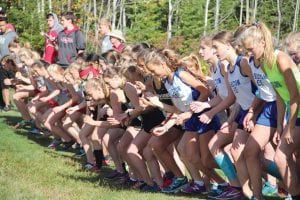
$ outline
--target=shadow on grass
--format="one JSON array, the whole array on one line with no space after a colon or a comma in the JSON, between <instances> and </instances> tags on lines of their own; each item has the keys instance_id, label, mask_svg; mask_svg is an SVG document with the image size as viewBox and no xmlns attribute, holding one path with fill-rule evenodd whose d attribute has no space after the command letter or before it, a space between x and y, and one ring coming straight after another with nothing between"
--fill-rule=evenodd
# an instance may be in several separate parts
<instances>
[{"instance_id":1,"label":"shadow on grass","mask_svg":"<svg viewBox=\"0 0 300 200\"><path fill-rule=\"evenodd\" d=\"M4 119L3 121L10 126L15 126L18 122L22 120L22 117L18 116L13 116L9 115L12 113L6 113L8 114L4 113L1 113L1 118L5 118Z\"/></svg>"},{"instance_id":2,"label":"shadow on grass","mask_svg":"<svg viewBox=\"0 0 300 200\"><path fill-rule=\"evenodd\" d=\"M108 181L104 179L104 176L108 174L113 171L112 166L103 167L100 174L96 175L91 172L82 173L78 174L79 173L73 174L67 174L59 173L58 175L68 179L84 182L89 182L95 184L95 187L101 187L106 188L112 190L123 190L130 191L134 190L128 185L124 184L117 184L112 181ZM31 141L41 146L46 147L51 143L51 138L37 138L36 135L31 134L28 129L15 129L13 128L18 122L22 120L22 118L18 116L13 116L12 113L1 113L1 120L12 128L16 134L26 137ZM67 165L74 166L77 162L82 164L86 162L84 158L79 158L72 156L71 152L74 152L74 150L66 152L67 151L57 151L50 149L44 148L43 151L53 158L64 158ZM206 195L188 195L181 193L176 194L166 194L166 196L172 197L176 200L176 197L184 197L185 199L190 198L195 198L206 199ZM277 197L265 197L265 199L271 200L284 199ZM78 169L78 171L82 172L84 169Z\"/></svg>"},{"instance_id":3,"label":"shadow on grass","mask_svg":"<svg viewBox=\"0 0 300 200\"><path fill-rule=\"evenodd\" d=\"M17 135L21 135L22 136L27 137L28 140L43 147L44 147L44 152L51 156L52 157L62 157L70 159L75 162L82 162L82 159L71 156L77 151L71 148L66 151L62 151L64 150L57 148L59 149L55 150L47 148L50 143L52 142L52 138L48 137L44 138L38 136L38 135L30 133L30 131L31 127L27 126L28 127L18 129L14 128L15 125L22 120L22 118L18 116L12 116L13 113L1 113L1 117L4 123L5 123L11 127Z\"/></svg>"}]
</instances>

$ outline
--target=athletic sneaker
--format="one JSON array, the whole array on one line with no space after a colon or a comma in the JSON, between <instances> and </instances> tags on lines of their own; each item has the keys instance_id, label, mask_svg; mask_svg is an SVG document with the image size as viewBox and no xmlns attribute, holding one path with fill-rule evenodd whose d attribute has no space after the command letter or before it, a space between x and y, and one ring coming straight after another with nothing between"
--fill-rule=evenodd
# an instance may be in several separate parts
<instances>
[{"instance_id":1,"label":"athletic sneaker","mask_svg":"<svg viewBox=\"0 0 300 200\"><path fill-rule=\"evenodd\" d=\"M207 192L205 186L206 185L202 185L202 186L194 182L191 183L187 186L185 188L181 189L181 192L188 194L202 194Z\"/></svg>"},{"instance_id":2,"label":"athletic sneaker","mask_svg":"<svg viewBox=\"0 0 300 200\"><path fill-rule=\"evenodd\" d=\"M3 111L7 112L11 110L13 108L9 105L7 105L3 107Z\"/></svg>"},{"instance_id":3,"label":"athletic sneaker","mask_svg":"<svg viewBox=\"0 0 300 200\"><path fill-rule=\"evenodd\" d=\"M140 180L135 181L137 182L132 186L132 189L140 189L141 190L146 184L147 186L147 184Z\"/></svg>"},{"instance_id":4,"label":"athletic sneaker","mask_svg":"<svg viewBox=\"0 0 300 200\"><path fill-rule=\"evenodd\" d=\"M262 192L263 196L267 196L269 197L274 196L278 196L278 191L277 187L272 185L267 181L266 181L263 186Z\"/></svg>"},{"instance_id":5,"label":"athletic sneaker","mask_svg":"<svg viewBox=\"0 0 300 200\"><path fill-rule=\"evenodd\" d=\"M62 140L59 138L55 138L51 141L53 142L47 147L50 148L55 149L57 147L62 143Z\"/></svg>"},{"instance_id":6,"label":"athletic sneaker","mask_svg":"<svg viewBox=\"0 0 300 200\"><path fill-rule=\"evenodd\" d=\"M82 157L86 155L86 153L83 148L81 148L73 155L76 157Z\"/></svg>"},{"instance_id":7,"label":"athletic sneaker","mask_svg":"<svg viewBox=\"0 0 300 200\"><path fill-rule=\"evenodd\" d=\"M213 199L218 196L221 195L228 186L217 185L217 187L214 187L209 191L208 196L209 199Z\"/></svg>"},{"instance_id":8,"label":"athletic sneaker","mask_svg":"<svg viewBox=\"0 0 300 200\"><path fill-rule=\"evenodd\" d=\"M242 190L240 190L236 188L229 186L218 196L215 196L214 199L223 200L239 200L246 199L244 195L243 194Z\"/></svg>"},{"instance_id":9,"label":"athletic sneaker","mask_svg":"<svg viewBox=\"0 0 300 200\"><path fill-rule=\"evenodd\" d=\"M34 127L30 130L29 131L29 132L35 135L41 135L41 129Z\"/></svg>"},{"instance_id":10,"label":"athletic sneaker","mask_svg":"<svg viewBox=\"0 0 300 200\"><path fill-rule=\"evenodd\" d=\"M148 192L158 192L162 190L160 188L155 182L153 186L151 186L147 184L141 188L141 191Z\"/></svg>"},{"instance_id":11,"label":"athletic sneaker","mask_svg":"<svg viewBox=\"0 0 300 200\"><path fill-rule=\"evenodd\" d=\"M175 193L179 192L182 188L184 188L189 185L187 177L182 177L180 178L173 178L172 182L167 188L163 188L162 191L164 193Z\"/></svg>"},{"instance_id":12,"label":"athletic sneaker","mask_svg":"<svg viewBox=\"0 0 300 200\"><path fill-rule=\"evenodd\" d=\"M113 180L115 182L119 182L117 181L123 182L127 180L128 178L128 173L126 172L122 173L118 172L114 178L110 180Z\"/></svg>"},{"instance_id":13,"label":"athletic sneaker","mask_svg":"<svg viewBox=\"0 0 300 200\"><path fill-rule=\"evenodd\" d=\"M26 127L27 126L32 125L32 120L21 120L21 121L17 123L17 124L13 127L17 129Z\"/></svg>"},{"instance_id":14,"label":"athletic sneaker","mask_svg":"<svg viewBox=\"0 0 300 200\"><path fill-rule=\"evenodd\" d=\"M137 185L138 180L134 180L130 178L128 178L126 182L125 182L122 184L128 187L133 187L136 183Z\"/></svg>"},{"instance_id":15,"label":"athletic sneaker","mask_svg":"<svg viewBox=\"0 0 300 200\"><path fill-rule=\"evenodd\" d=\"M163 183L162 188L166 188L170 186L172 183L172 179L166 178L162 179L164 180Z\"/></svg>"},{"instance_id":16,"label":"athletic sneaker","mask_svg":"<svg viewBox=\"0 0 300 200\"><path fill-rule=\"evenodd\" d=\"M120 173L120 175L115 177L116 178L112 179L114 184L116 185L120 185L121 183L121 185L128 184L128 182L130 179L128 175L128 173Z\"/></svg>"},{"instance_id":17,"label":"athletic sneaker","mask_svg":"<svg viewBox=\"0 0 300 200\"><path fill-rule=\"evenodd\" d=\"M105 175L104 179L111 180L112 180L124 177L126 175L127 176L129 175L125 172L123 173L116 171L118 170L115 170L113 171L106 176Z\"/></svg>"},{"instance_id":18,"label":"athletic sneaker","mask_svg":"<svg viewBox=\"0 0 300 200\"><path fill-rule=\"evenodd\" d=\"M40 135L38 136L37 137L41 139L49 138L52 134L51 131L47 130L49 129L44 128L40 130Z\"/></svg>"},{"instance_id":19,"label":"athletic sneaker","mask_svg":"<svg viewBox=\"0 0 300 200\"><path fill-rule=\"evenodd\" d=\"M100 173L101 170L95 165L91 164L92 163L87 163L84 167L85 170L97 173Z\"/></svg>"},{"instance_id":20,"label":"athletic sneaker","mask_svg":"<svg viewBox=\"0 0 300 200\"><path fill-rule=\"evenodd\" d=\"M63 142L62 145L62 149L64 150L68 150L71 146L72 148L72 145L76 142L72 140L68 142Z\"/></svg>"}]
</instances>

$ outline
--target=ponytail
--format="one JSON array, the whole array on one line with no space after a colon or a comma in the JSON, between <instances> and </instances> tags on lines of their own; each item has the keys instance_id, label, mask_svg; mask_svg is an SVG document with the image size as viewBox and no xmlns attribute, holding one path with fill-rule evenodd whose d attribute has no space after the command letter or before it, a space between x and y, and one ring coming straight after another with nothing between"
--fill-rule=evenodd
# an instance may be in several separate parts
<instances>
[{"instance_id":1,"label":"ponytail","mask_svg":"<svg viewBox=\"0 0 300 200\"><path fill-rule=\"evenodd\" d=\"M264 64L266 64L271 69L274 62L274 46L272 37L271 32L267 26L262 22L256 22L251 24L246 25L247 27L244 31L241 36L241 40L243 43L246 39L251 38L255 41L259 41L263 40L265 43L265 47L262 59Z\"/></svg>"}]
</instances>

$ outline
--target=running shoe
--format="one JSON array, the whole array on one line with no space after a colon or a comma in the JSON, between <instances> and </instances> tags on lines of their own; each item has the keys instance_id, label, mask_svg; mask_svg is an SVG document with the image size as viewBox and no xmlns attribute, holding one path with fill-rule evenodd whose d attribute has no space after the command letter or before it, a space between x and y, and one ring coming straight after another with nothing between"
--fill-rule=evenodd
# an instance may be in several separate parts
<instances>
[{"instance_id":1,"label":"running shoe","mask_svg":"<svg viewBox=\"0 0 300 200\"><path fill-rule=\"evenodd\" d=\"M40 135L38 136L37 137L41 139L48 138L52 135L51 131L47 130L49 129L44 128L40 130Z\"/></svg>"},{"instance_id":2,"label":"running shoe","mask_svg":"<svg viewBox=\"0 0 300 200\"><path fill-rule=\"evenodd\" d=\"M202 194L207 192L205 186L206 185L202 185L202 186L194 182L191 183L187 186L186 187L181 189L181 192L188 194Z\"/></svg>"},{"instance_id":3,"label":"running shoe","mask_svg":"<svg viewBox=\"0 0 300 200\"><path fill-rule=\"evenodd\" d=\"M127 173L119 173L121 174L113 179L113 183L116 185L120 185L121 183L121 185L128 184L128 183L130 179L131 178L129 178Z\"/></svg>"},{"instance_id":4,"label":"running shoe","mask_svg":"<svg viewBox=\"0 0 300 200\"><path fill-rule=\"evenodd\" d=\"M59 138L55 138L51 141L53 142L47 147L53 149L54 149L58 147L62 142L63 141Z\"/></svg>"},{"instance_id":5,"label":"running shoe","mask_svg":"<svg viewBox=\"0 0 300 200\"><path fill-rule=\"evenodd\" d=\"M103 178L107 180L112 180L116 179L121 178L126 175L126 176L129 175L125 172L123 173L116 171L118 170L115 170L113 171Z\"/></svg>"},{"instance_id":6,"label":"running shoe","mask_svg":"<svg viewBox=\"0 0 300 200\"><path fill-rule=\"evenodd\" d=\"M241 189L233 188L235 187L228 186L219 196L215 196L214 199L223 200L239 200L246 199Z\"/></svg>"},{"instance_id":7,"label":"running shoe","mask_svg":"<svg viewBox=\"0 0 300 200\"><path fill-rule=\"evenodd\" d=\"M85 170L97 173L100 173L101 171L97 166L90 163L87 163L84 167Z\"/></svg>"},{"instance_id":8,"label":"running shoe","mask_svg":"<svg viewBox=\"0 0 300 200\"><path fill-rule=\"evenodd\" d=\"M162 191L164 193L177 193L183 188L184 188L189 185L187 177L182 177L178 178L173 178L172 182L167 188L163 188Z\"/></svg>"},{"instance_id":9,"label":"running shoe","mask_svg":"<svg viewBox=\"0 0 300 200\"><path fill-rule=\"evenodd\" d=\"M140 180L135 181L137 182L132 186L132 189L142 189L146 184L147 186L147 184Z\"/></svg>"},{"instance_id":10,"label":"running shoe","mask_svg":"<svg viewBox=\"0 0 300 200\"><path fill-rule=\"evenodd\" d=\"M32 125L32 120L21 120L21 121L17 123L17 124L13 127L17 129L26 127L27 126Z\"/></svg>"},{"instance_id":11,"label":"running shoe","mask_svg":"<svg viewBox=\"0 0 300 200\"><path fill-rule=\"evenodd\" d=\"M154 192L152 193L157 192L161 191L161 189L160 188L155 182L153 186L147 184L141 188L141 191L146 192Z\"/></svg>"},{"instance_id":12,"label":"running shoe","mask_svg":"<svg viewBox=\"0 0 300 200\"><path fill-rule=\"evenodd\" d=\"M228 186L224 186L218 185L216 187L212 187L212 188L208 193L208 197L209 199L213 199L218 196L222 194Z\"/></svg>"},{"instance_id":13,"label":"running shoe","mask_svg":"<svg viewBox=\"0 0 300 200\"><path fill-rule=\"evenodd\" d=\"M76 157L80 157L78 158L85 156L86 154L86 153L83 148L79 148L81 149L78 149L76 153L73 155Z\"/></svg>"},{"instance_id":14,"label":"running shoe","mask_svg":"<svg viewBox=\"0 0 300 200\"><path fill-rule=\"evenodd\" d=\"M33 128L29 130L29 132L35 135L41 135L41 129L34 127Z\"/></svg>"},{"instance_id":15,"label":"running shoe","mask_svg":"<svg viewBox=\"0 0 300 200\"><path fill-rule=\"evenodd\" d=\"M126 182L125 182L122 184L128 187L133 187L138 181L139 180L134 180L130 178L128 178Z\"/></svg>"},{"instance_id":16,"label":"running shoe","mask_svg":"<svg viewBox=\"0 0 300 200\"><path fill-rule=\"evenodd\" d=\"M62 150L68 150L71 146L72 148L72 145L76 142L72 140L68 142L63 142L62 145Z\"/></svg>"},{"instance_id":17,"label":"running shoe","mask_svg":"<svg viewBox=\"0 0 300 200\"><path fill-rule=\"evenodd\" d=\"M169 187L172 183L172 179L166 178L165 178L163 182L162 188L165 188Z\"/></svg>"},{"instance_id":18,"label":"running shoe","mask_svg":"<svg viewBox=\"0 0 300 200\"><path fill-rule=\"evenodd\" d=\"M12 109L10 105L7 105L3 107L3 111L7 112L10 111L12 110L10 109Z\"/></svg>"},{"instance_id":19,"label":"running shoe","mask_svg":"<svg viewBox=\"0 0 300 200\"><path fill-rule=\"evenodd\" d=\"M278 191L277 187L272 185L267 181L266 181L263 186L262 191L263 196L271 197L272 196L278 196Z\"/></svg>"}]
</instances>

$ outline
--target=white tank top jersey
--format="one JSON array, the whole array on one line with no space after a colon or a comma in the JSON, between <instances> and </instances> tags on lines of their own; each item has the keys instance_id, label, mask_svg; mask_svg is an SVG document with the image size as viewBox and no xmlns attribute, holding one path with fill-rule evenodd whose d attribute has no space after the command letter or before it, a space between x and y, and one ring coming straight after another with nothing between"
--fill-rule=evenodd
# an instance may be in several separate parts
<instances>
[{"instance_id":1,"label":"white tank top jersey","mask_svg":"<svg viewBox=\"0 0 300 200\"><path fill-rule=\"evenodd\" d=\"M267 102L272 102L276 100L276 93L273 88L269 80L263 71L260 66L255 66L254 59L254 57L250 57L249 63L251 68L252 73L258 89L258 93L256 96Z\"/></svg>"},{"instance_id":2,"label":"white tank top jersey","mask_svg":"<svg viewBox=\"0 0 300 200\"><path fill-rule=\"evenodd\" d=\"M172 82L170 82L166 79L164 82L166 88L170 97L171 97L173 103L176 107L178 109L182 112L186 112L190 110L190 104L193 100L192 89L189 85L186 84L180 79L179 74L181 70L179 70L174 73L174 74Z\"/></svg>"},{"instance_id":3,"label":"white tank top jersey","mask_svg":"<svg viewBox=\"0 0 300 200\"><path fill-rule=\"evenodd\" d=\"M240 70L240 64L241 60L243 57L242 56L238 56L233 71L230 71L230 68L228 68L228 79L231 87L236 98L237 103L240 105L243 110L248 110L251 105L253 100L255 96L252 92L252 86L251 81L249 77L243 75Z\"/></svg>"},{"instance_id":4,"label":"white tank top jersey","mask_svg":"<svg viewBox=\"0 0 300 200\"><path fill-rule=\"evenodd\" d=\"M223 99L224 99L228 96L228 92L226 84L224 77L221 72L221 67L220 69L221 62L218 62L217 67L215 71L213 71L213 80L214 80L217 91L217 94Z\"/></svg>"}]
</instances>

